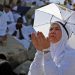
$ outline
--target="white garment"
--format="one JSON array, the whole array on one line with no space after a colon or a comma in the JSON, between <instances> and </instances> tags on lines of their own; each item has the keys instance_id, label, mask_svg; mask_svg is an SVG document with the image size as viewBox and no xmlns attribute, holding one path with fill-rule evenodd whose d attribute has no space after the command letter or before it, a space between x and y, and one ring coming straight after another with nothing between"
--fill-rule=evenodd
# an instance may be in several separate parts
<instances>
[{"instance_id":1,"label":"white garment","mask_svg":"<svg viewBox=\"0 0 75 75\"><path fill-rule=\"evenodd\" d=\"M14 20L13 13L10 11L7 13L4 12L5 15L6 13L6 18L7 22L14 22Z\"/></svg>"},{"instance_id":2,"label":"white garment","mask_svg":"<svg viewBox=\"0 0 75 75\"><path fill-rule=\"evenodd\" d=\"M62 59L60 55L59 58L60 58L59 61L60 61L59 64L61 64L57 67L51 58L50 53L45 54L44 57L44 67L42 66L43 64L42 63L43 57L43 53L41 52L37 52L35 56L34 60L31 65L29 71L28 75L75 75L75 51L68 51L70 52L66 51L68 52L63 53L63 56Z\"/></svg>"},{"instance_id":3,"label":"white garment","mask_svg":"<svg viewBox=\"0 0 75 75\"><path fill-rule=\"evenodd\" d=\"M0 36L6 35L7 25L5 14L3 13L0 17Z\"/></svg>"},{"instance_id":4,"label":"white garment","mask_svg":"<svg viewBox=\"0 0 75 75\"><path fill-rule=\"evenodd\" d=\"M15 22L17 22L17 20L20 16L21 18L21 15L17 13L13 12L13 17Z\"/></svg>"},{"instance_id":5,"label":"white garment","mask_svg":"<svg viewBox=\"0 0 75 75\"><path fill-rule=\"evenodd\" d=\"M36 55L35 56L34 60L30 66L30 68L28 74L29 75L75 75L75 53L74 49L71 48L67 45L68 37L64 28L59 24L61 28L62 32L62 36L61 40L57 43L55 44L51 44L50 48L48 53L44 54L43 52L37 51Z\"/></svg>"}]
</instances>

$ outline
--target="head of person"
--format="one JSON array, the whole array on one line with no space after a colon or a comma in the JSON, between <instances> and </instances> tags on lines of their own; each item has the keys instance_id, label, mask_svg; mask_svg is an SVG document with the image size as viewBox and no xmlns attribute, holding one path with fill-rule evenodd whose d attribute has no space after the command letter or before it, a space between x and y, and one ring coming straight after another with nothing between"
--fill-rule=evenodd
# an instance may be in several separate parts
<instances>
[{"instance_id":1,"label":"head of person","mask_svg":"<svg viewBox=\"0 0 75 75\"><path fill-rule=\"evenodd\" d=\"M23 20L22 16L21 18L20 16L17 21L16 27L18 28L22 28Z\"/></svg>"},{"instance_id":2,"label":"head of person","mask_svg":"<svg viewBox=\"0 0 75 75\"><path fill-rule=\"evenodd\" d=\"M68 44L68 41L71 35L71 32L68 26L69 25L67 25L63 22L55 21L57 22L52 23L50 29L49 34L50 44L51 42L50 47L51 55L53 59L53 60L56 64L60 61L56 60L60 58L58 57L61 55L63 55L64 51L68 50L70 47Z\"/></svg>"},{"instance_id":3,"label":"head of person","mask_svg":"<svg viewBox=\"0 0 75 75\"><path fill-rule=\"evenodd\" d=\"M10 5L4 5L4 10L7 14L9 12L11 8Z\"/></svg>"},{"instance_id":4,"label":"head of person","mask_svg":"<svg viewBox=\"0 0 75 75\"><path fill-rule=\"evenodd\" d=\"M63 23L58 21L57 21L53 23L52 22L49 32L49 36L50 40L52 43L56 43L60 41L60 40L64 40L62 41L66 40L66 42L69 38L71 34L68 27Z\"/></svg>"}]
</instances>

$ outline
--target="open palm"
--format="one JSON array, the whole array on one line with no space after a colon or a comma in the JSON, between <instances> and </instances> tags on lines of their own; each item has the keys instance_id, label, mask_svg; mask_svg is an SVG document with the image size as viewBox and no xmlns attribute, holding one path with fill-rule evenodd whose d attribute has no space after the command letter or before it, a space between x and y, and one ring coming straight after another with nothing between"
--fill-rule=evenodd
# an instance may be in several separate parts
<instances>
[{"instance_id":1,"label":"open palm","mask_svg":"<svg viewBox=\"0 0 75 75\"><path fill-rule=\"evenodd\" d=\"M38 32L36 36L35 33L32 33L31 38L32 38L32 42L35 48L38 50L42 51L44 49L48 48L50 45L49 38L45 38L45 37L42 32Z\"/></svg>"}]
</instances>

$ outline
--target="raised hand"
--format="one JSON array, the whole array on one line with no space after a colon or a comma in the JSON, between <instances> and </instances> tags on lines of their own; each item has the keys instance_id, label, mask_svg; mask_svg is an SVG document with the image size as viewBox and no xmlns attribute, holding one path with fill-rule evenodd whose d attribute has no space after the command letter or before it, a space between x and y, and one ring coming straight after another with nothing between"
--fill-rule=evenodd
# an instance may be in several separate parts
<instances>
[{"instance_id":1,"label":"raised hand","mask_svg":"<svg viewBox=\"0 0 75 75\"><path fill-rule=\"evenodd\" d=\"M38 32L36 36L35 33L32 33L31 38L32 38L32 42L35 48L38 50L42 51L42 50L47 48L51 45L50 44L49 38L45 38L45 37L42 32Z\"/></svg>"}]
</instances>

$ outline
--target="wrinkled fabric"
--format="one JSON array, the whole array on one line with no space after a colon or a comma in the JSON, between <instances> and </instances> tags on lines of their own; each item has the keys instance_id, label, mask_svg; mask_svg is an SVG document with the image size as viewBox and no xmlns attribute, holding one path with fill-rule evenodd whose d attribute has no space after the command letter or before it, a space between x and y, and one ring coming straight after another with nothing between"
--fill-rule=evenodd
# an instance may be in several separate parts
<instances>
[{"instance_id":1,"label":"wrinkled fabric","mask_svg":"<svg viewBox=\"0 0 75 75\"><path fill-rule=\"evenodd\" d=\"M29 72L28 75L75 75L75 50L73 49L68 45L67 44L68 40L68 36L65 30L61 25L61 24L58 23L62 31L62 37L60 41L54 44L52 42L51 45L49 49L49 52L44 54L43 52L37 52L33 61L30 66ZM70 33L71 33L68 29L66 25L66 27L69 33L69 39L71 35Z\"/></svg>"}]
</instances>

